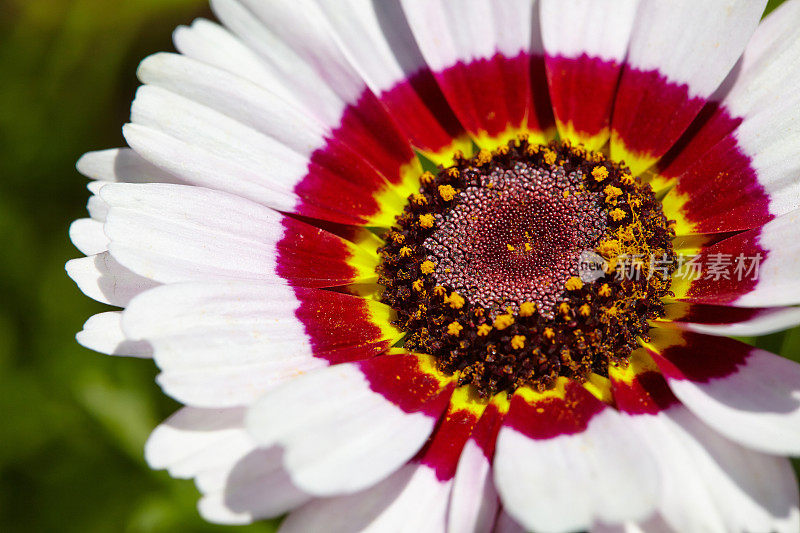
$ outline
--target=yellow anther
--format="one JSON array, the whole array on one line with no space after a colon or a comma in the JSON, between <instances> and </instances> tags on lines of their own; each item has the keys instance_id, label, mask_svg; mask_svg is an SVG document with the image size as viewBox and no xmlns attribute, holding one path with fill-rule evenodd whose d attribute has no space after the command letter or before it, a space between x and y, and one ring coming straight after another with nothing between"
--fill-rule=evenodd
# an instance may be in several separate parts
<instances>
[{"instance_id":1,"label":"yellow anther","mask_svg":"<svg viewBox=\"0 0 800 533\"><path fill-rule=\"evenodd\" d=\"M570 191L568 190L564 190L562 194L562 195L564 198L568 198L570 195Z\"/></svg>"},{"instance_id":2,"label":"yellow anther","mask_svg":"<svg viewBox=\"0 0 800 533\"><path fill-rule=\"evenodd\" d=\"M567 315L570 311L570 307L568 303L564 302L562 302L559 306L559 312L563 315Z\"/></svg>"},{"instance_id":3,"label":"yellow anther","mask_svg":"<svg viewBox=\"0 0 800 533\"><path fill-rule=\"evenodd\" d=\"M453 291L449 296L445 297L444 301L453 309L460 309L464 306L465 302L464 298L457 293Z\"/></svg>"},{"instance_id":4,"label":"yellow anther","mask_svg":"<svg viewBox=\"0 0 800 533\"><path fill-rule=\"evenodd\" d=\"M581 279L577 276L573 276L567 280L565 284L565 288L570 291L579 290L583 287L583 283Z\"/></svg>"},{"instance_id":5,"label":"yellow anther","mask_svg":"<svg viewBox=\"0 0 800 533\"><path fill-rule=\"evenodd\" d=\"M596 181L600 182L607 178L609 174L607 168L604 166L596 166L592 171L592 175Z\"/></svg>"},{"instance_id":6,"label":"yellow anther","mask_svg":"<svg viewBox=\"0 0 800 533\"><path fill-rule=\"evenodd\" d=\"M516 250L516 248L511 244L506 244L508 251L512 251L512 252Z\"/></svg>"},{"instance_id":7,"label":"yellow anther","mask_svg":"<svg viewBox=\"0 0 800 533\"><path fill-rule=\"evenodd\" d=\"M442 296L446 293L446 289L442 286L435 286L433 290L433 294L437 296Z\"/></svg>"},{"instance_id":8,"label":"yellow anther","mask_svg":"<svg viewBox=\"0 0 800 533\"><path fill-rule=\"evenodd\" d=\"M532 246L530 243L526 242L525 244L524 242L525 251L529 252L532 250Z\"/></svg>"},{"instance_id":9,"label":"yellow anther","mask_svg":"<svg viewBox=\"0 0 800 533\"><path fill-rule=\"evenodd\" d=\"M606 297L610 296L612 292L611 289L608 284L603 284L599 290L598 293L601 297Z\"/></svg>"},{"instance_id":10,"label":"yellow anther","mask_svg":"<svg viewBox=\"0 0 800 533\"><path fill-rule=\"evenodd\" d=\"M514 317L510 314L503 314L497 316L494 320L493 324L495 328L499 330L503 330L515 323L514 322Z\"/></svg>"},{"instance_id":11,"label":"yellow anther","mask_svg":"<svg viewBox=\"0 0 800 533\"><path fill-rule=\"evenodd\" d=\"M420 180L422 184L427 185L433 182L435 178L435 177L430 171L426 171L421 175Z\"/></svg>"},{"instance_id":12,"label":"yellow anther","mask_svg":"<svg viewBox=\"0 0 800 533\"><path fill-rule=\"evenodd\" d=\"M618 310L616 306L612 306L612 307L606 309L605 312L610 316L615 316L618 314Z\"/></svg>"},{"instance_id":13,"label":"yellow anther","mask_svg":"<svg viewBox=\"0 0 800 533\"><path fill-rule=\"evenodd\" d=\"M433 227L434 223L434 215L429 213L427 214L419 215L419 224L424 228L429 228Z\"/></svg>"},{"instance_id":14,"label":"yellow anther","mask_svg":"<svg viewBox=\"0 0 800 533\"><path fill-rule=\"evenodd\" d=\"M610 185L605 187L603 192L607 195L606 196L605 202L615 204L618 197L622 194L622 190L620 188Z\"/></svg>"},{"instance_id":15,"label":"yellow anther","mask_svg":"<svg viewBox=\"0 0 800 533\"><path fill-rule=\"evenodd\" d=\"M456 191L451 185L441 185L438 187L438 191L443 200L448 201L452 200L455 197Z\"/></svg>"},{"instance_id":16,"label":"yellow anther","mask_svg":"<svg viewBox=\"0 0 800 533\"><path fill-rule=\"evenodd\" d=\"M549 149L545 148L543 155L544 162L549 165L553 165L556 161L557 157L557 154L553 151Z\"/></svg>"},{"instance_id":17,"label":"yellow anther","mask_svg":"<svg viewBox=\"0 0 800 533\"><path fill-rule=\"evenodd\" d=\"M458 168L454 167L450 167L445 171L447 176L448 176L452 178L457 178L460 176L460 172Z\"/></svg>"},{"instance_id":18,"label":"yellow anther","mask_svg":"<svg viewBox=\"0 0 800 533\"><path fill-rule=\"evenodd\" d=\"M579 308L579 312L582 316L587 317L591 314L591 308L588 304L584 304Z\"/></svg>"},{"instance_id":19,"label":"yellow anther","mask_svg":"<svg viewBox=\"0 0 800 533\"><path fill-rule=\"evenodd\" d=\"M424 205L428 203L427 199L424 195L419 193L416 193L411 196L411 202L416 205Z\"/></svg>"},{"instance_id":20,"label":"yellow anther","mask_svg":"<svg viewBox=\"0 0 800 533\"><path fill-rule=\"evenodd\" d=\"M420 269L422 273L422 274L427 275L433 273L435 269L435 265L432 261L428 260L426 260L420 265Z\"/></svg>"},{"instance_id":21,"label":"yellow anther","mask_svg":"<svg viewBox=\"0 0 800 533\"><path fill-rule=\"evenodd\" d=\"M402 243L405 241L405 237L402 233L392 232L390 235L391 240L392 240L396 243Z\"/></svg>"},{"instance_id":22,"label":"yellow anther","mask_svg":"<svg viewBox=\"0 0 800 533\"><path fill-rule=\"evenodd\" d=\"M626 215L625 211L619 208L616 208L609 213L614 221L618 221L623 220L626 216Z\"/></svg>"},{"instance_id":23,"label":"yellow anther","mask_svg":"<svg viewBox=\"0 0 800 533\"><path fill-rule=\"evenodd\" d=\"M412 254L412 250L411 248L407 246L403 246L399 251L399 255L402 257L408 257Z\"/></svg>"},{"instance_id":24,"label":"yellow anther","mask_svg":"<svg viewBox=\"0 0 800 533\"><path fill-rule=\"evenodd\" d=\"M513 349L517 349L518 350L524 348L525 344L526 337L521 335L516 335L512 337L511 341L511 345Z\"/></svg>"},{"instance_id":25,"label":"yellow anther","mask_svg":"<svg viewBox=\"0 0 800 533\"><path fill-rule=\"evenodd\" d=\"M549 327L545 328L545 329L543 333L546 338L551 340L555 337L555 333L553 329Z\"/></svg>"},{"instance_id":26,"label":"yellow anther","mask_svg":"<svg viewBox=\"0 0 800 533\"><path fill-rule=\"evenodd\" d=\"M621 249L621 245L619 241L615 240L608 240L600 243L597 248L598 252L605 257L612 257L616 256L620 253Z\"/></svg>"},{"instance_id":27,"label":"yellow anther","mask_svg":"<svg viewBox=\"0 0 800 533\"><path fill-rule=\"evenodd\" d=\"M478 153L476 157L476 162L478 166L482 166L491 162L492 156L491 152L485 149L481 149Z\"/></svg>"},{"instance_id":28,"label":"yellow anther","mask_svg":"<svg viewBox=\"0 0 800 533\"><path fill-rule=\"evenodd\" d=\"M627 185L631 185L633 184L635 180L633 176L629 173L625 173L620 177L620 181L624 184Z\"/></svg>"},{"instance_id":29,"label":"yellow anther","mask_svg":"<svg viewBox=\"0 0 800 533\"><path fill-rule=\"evenodd\" d=\"M447 327L447 332L449 335L458 336L462 330L463 326L457 322L451 322Z\"/></svg>"},{"instance_id":30,"label":"yellow anther","mask_svg":"<svg viewBox=\"0 0 800 533\"><path fill-rule=\"evenodd\" d=\"M502 145L495 150L495 153L501 156L506 155L508 154L509 150L509 149L508 145Z\"/></svg>"},{"instance_id":31,"label":"yellow anther","mask_svg":"<svg viewBox=\"0 0 800 533\"><path fill-rule=\"evenodd\" d=\"M424 283L422 279L418 279L412 283L412 286L414 290L418 292L422 292L424 288Z\"/></svg>"},{"instance_id":32,"label":"yellow anther","mask_svg":"<svg viewBox=\"0 0 800 533\"><path fill-rule=\"evenodd\" d=\"M519 311L519 315L523 317L532 316L536 311L536 305L532 302L523 302L520 306Z\"/></svg>"},{"instance_id":33,"label":"yellow anther","mask_svg":"<svg viewBox=\"0 0 800 533\"><path fill-rule=\"evenodd\" d=\"M490 332L492 330L492 326L491 326L487 324L481 324L477 329L477 335L483 337L487 336Z\"/></svg>"}]
</instances>

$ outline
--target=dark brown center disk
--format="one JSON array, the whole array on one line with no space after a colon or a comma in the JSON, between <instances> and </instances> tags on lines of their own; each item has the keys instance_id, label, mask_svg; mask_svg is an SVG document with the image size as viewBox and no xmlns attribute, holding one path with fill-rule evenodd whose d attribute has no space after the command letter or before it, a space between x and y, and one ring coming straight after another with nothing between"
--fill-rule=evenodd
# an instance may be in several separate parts
<instances>
[{"instance_id":1,"label":"dark brown center disk","mask_svg":"<svg viewBox=\"0 0 800 533\"><path fill-rule=\"evenodd\" d=\"M633 178L627 168L587 150L564 143L533 145L522 137L491 153L482 150L472 159L456 156L453 166L422 175L419 193L411 195L403 213L396 218L396 225L382 236L386 244L380 248L379 282L384 288L380 299L394 309L396 325L406 332L403 342L407 350L434 355L440 368L486 396L527 386L541 391L552 387L560 376L583 382L594 374L607 377L609 365L623 363L648 335L650 320L664 315L662 299L669 294L672 269L647 272L638 267L632 276L615 276L612 267L628 255L674 263L672 240L674 232L650 186ZM597 278L580 279L580 259L587 252L605 262Z\"/></svg>"},{"instance_id":2,"label":"dark brown center disk","mask_svg":"<svg viewBox=\"0 0 800 533\"><path fill-rule=\"evenodd\" d=\"M423 242L423 247L429 254L425 257L437 265L433 275L440 285L450 287L473 303L496 312L510 306L516 312L525 301L535 303L539 309L551 311L569 278L577 273L578 257L582 251L594 248L606 228L606 214L602 211L603 197L600 193L580 193L581 179L579 172L566 173L563 167L542 170L520 161L508 170L494 169L486 175L473 171L467 171L467 183L473 183L459 195L454 206L445 213L437 215L434 233Z\"/></svg>"}]
</instances>

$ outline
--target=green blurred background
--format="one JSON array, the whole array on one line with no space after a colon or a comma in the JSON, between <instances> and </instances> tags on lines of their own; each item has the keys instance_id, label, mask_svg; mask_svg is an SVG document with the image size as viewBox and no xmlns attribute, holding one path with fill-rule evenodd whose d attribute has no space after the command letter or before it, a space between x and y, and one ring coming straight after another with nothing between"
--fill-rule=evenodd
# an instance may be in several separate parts
<instances>
[{"instance_id":1,"label":"green blurred background","mask_svg":"<svg viewBox=\"0 0 800 533\"><path fill-rule=\"evenodd\" d=\"M143 462L142 445L153 427L178 407L163 395L153 381L156 371L152 362L103 356L79 347L73 337L89 316L105 308L81 295L63 271L64 262L80 255L67 240L69 221L85 216L86 180L74 170L74 163L84 151L125 145L121 133L137 83L134 72L140 59L156 51L171 50L171 29L198 16L210 16L205 0L0 0L0 289L0 531L133 532L221 531L225 528L205 524L195 513L197 493L191 481L172 480L165 472L151 472ZM759 339L758 345L795 358L800 352L800 329ZM235 529L241 533L274 531L269 523Z\"/></svg>"}]
</instances>

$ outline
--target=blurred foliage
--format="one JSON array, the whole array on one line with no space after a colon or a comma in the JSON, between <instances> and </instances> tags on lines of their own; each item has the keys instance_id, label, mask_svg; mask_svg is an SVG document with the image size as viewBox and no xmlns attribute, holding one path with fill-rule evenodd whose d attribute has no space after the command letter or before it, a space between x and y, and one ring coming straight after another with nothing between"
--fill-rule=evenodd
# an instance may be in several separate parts
<instances>
[{"instance_id":1,"label":"blurred foliage","mask_svg":"<svg viewBox=\"0 0 800 533\"><path fill-rule=\"evenodd\" d=\"M68 243L67 230L70 221L85 215L85 180L74 171L74 163L84 151L124 145L120 131L136 88L135 69L140 59L153 52L171 49L171 28L209 14L204 0L1 0L0 5L0 231L3 252L0 258L0 392L0 531L121 532L213 532L227 529L203 523L195 511L197 492L190 481L171 480L165 472L151 472L143 462L142 447L151 429L178 406L163 396L153 380L156 371L150 362L101 356L80 347L73 339L85 319L104 308L82 296L63 271L64 262L80 254ZM796 359L800 351L800 329L748 341ZM236 529L241 532L275 531L269 523Z\"/></svg>"}]
</instances>

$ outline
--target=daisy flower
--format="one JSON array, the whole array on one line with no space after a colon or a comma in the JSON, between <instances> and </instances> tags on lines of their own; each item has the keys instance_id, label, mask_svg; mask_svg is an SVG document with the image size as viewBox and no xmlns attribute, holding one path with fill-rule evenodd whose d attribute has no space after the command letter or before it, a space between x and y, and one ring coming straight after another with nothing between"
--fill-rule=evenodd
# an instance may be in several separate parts
<instances>
[{"instance_id":1,"label":"daisy flower","mask_svg":"<svg viewBox=\"0 0 800 533\"><path fill-rule=\"evenodd\" d=\"M145 449L148 464L198 483L201 513L212 522L240 523L287 514L281 532L420 531L666 531L798 532L798 488L788 456L800 454L800 365L731 338L765 334L800 323L800 239L800 0L789 0L762 21L764 0L400 0L211 0L220 24L201 19L173 34L178 53L160 53L143 60L130 122L123 129L129 147L86 154L77 167L91 182L90 218L74 221L69 235L85 257L68 262L67 271L86 295L121 309L92 316L77 337L81 344L107 354L154 358L162 389L186 406L155 430Z\"/></svg>"}]
</instances>

